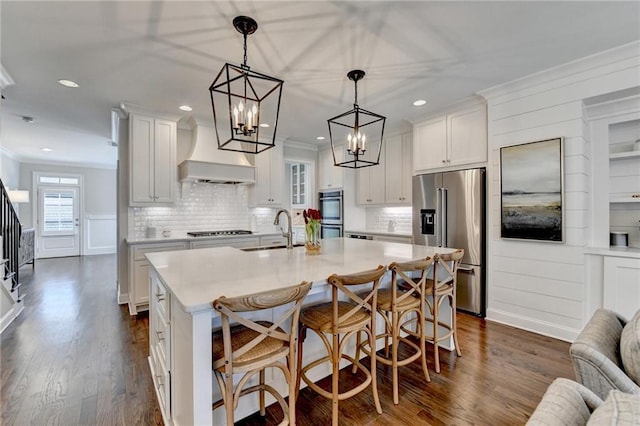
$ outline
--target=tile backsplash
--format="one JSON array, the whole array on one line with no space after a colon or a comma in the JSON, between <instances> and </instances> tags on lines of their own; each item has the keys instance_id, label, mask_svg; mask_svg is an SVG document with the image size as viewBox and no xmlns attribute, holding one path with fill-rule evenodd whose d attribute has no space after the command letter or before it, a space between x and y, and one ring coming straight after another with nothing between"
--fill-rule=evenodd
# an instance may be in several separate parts
<instances>
[{"instance_id":1,"label":"tile backsplash","mask_svg":"<svg viewBox=\"0 0 640 426\"><path fill-rule=\"evenodd\" d=\"M273 222L277 209L263 208L248 209L248 188L244 185L234 185L199 183L178 183L176 202L173 206L136 207L129 209L131 227L130 232L136 238L144 237L147 225L151 223L158 231L167 230L186 232L191 231L234 229L248 229L259 232L273 232L277 230Z\"/></svg>"},{"instance_id":2,"label":"tile backsplash","mask_svg":"<svg viewBox=\"0 0 640 426\"><path fill-rule=\"evenodd\" d=\"M389 221L395 221L395 232L407 234L412 234L412 207L386 207L374 208L370 207L366 209L366 230L385 232L389 230Z\"/></svg>"}]
</instances>

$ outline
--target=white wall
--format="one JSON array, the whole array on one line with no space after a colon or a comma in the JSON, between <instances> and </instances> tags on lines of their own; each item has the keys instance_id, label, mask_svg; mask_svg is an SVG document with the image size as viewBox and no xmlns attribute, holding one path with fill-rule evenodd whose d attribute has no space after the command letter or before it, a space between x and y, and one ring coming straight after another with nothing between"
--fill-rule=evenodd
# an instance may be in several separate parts
<instances>
[{"instance_id":1,"label":"white wall","mask_svg":"<svg viewBox=\"0 0 640 426\"><path fill-rule=\"evenodd\" d=\"M577 61L481 92L488 102L488 123L489 165L487 174L488 196L488 301L487 318L569 341L573 340L590 317L596 303L589 296L598 293L586 273L584 248L591 239L591 205L592 145L609 142L591 139L584 106L585 99L640 86L640 43L634 43ZM565 241L561 244L505 240L500 240L500 147L547 139L564 137L564 161ZM607 203L606 199L592 201Z\"/></svg>"}]
</instances>

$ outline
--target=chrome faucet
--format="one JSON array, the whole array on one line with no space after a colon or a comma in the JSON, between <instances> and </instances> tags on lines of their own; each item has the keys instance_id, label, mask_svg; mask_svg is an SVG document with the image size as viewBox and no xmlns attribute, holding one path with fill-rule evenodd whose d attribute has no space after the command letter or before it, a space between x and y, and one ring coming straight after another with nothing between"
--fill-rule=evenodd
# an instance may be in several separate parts
<instances>
[{"instance_id":1,"label":"chrome faucet","mask_svg":"<svg viewBox=\"0 0 640 426\"><path fill-rule=\"evenodd\" d=\"M292 240L292 221L291 216L288 210L284 209L280 209L276 214L275 219L273 223L275 226L279 225L279 220L280 214L284 212L286 214L288 221L288 231L284 232L280 226L280 228L282 231L282 236L287 237L287 244L286 249L293 249Z\"/></svg>"}]
</instances>

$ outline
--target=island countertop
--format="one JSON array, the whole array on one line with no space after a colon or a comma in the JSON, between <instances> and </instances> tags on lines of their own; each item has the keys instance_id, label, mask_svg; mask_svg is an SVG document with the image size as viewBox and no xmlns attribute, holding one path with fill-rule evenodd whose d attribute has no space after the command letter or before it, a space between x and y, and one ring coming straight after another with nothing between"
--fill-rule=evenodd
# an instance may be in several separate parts
<instances>
[{"instance_id":1,"label":"island countertop","mask_svg":"<svg viewBox=\"0 0 640 426\"><path fill-rule=\"evenodd\" d=\"M207 248L184 251L176 251L149 253L146 257L161 279L186 312L195 312L211 309L211 302L220 296L233 297L295 285L303 281L310 281L316 283L326 283L326 279L333 273L346 274L375 268L379 265L387 265L394 261L403 262L433 256L436 252L447 253L455 249L386 242L341 238L321 240L322 250L319 255L306 255L304 247L297 247L291 250L284 249L264 250L245 252L239 249L228 247Z\"/></svg>"}]
</instances>

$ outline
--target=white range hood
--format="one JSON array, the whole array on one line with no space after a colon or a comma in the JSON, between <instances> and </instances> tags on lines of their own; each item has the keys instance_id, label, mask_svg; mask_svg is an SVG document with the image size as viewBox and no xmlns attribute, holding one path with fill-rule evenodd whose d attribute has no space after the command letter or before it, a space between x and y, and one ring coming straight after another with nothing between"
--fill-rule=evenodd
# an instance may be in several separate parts
<instances>
[{"instance_id":1,"label":"white range hood","mask_svg":"<svg viewBox=\"0 0 640 426\"><path fill-rule=\"evenodd\" d=\"M214 128L197 123L191 118L189 122L192 128L192 147L187 159L178 165L178 174L180 181L200 181L214 183L241 184L255 184L255 167L251 165L244 153L219 150Z\"/></svg>"}]
</instances>

